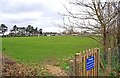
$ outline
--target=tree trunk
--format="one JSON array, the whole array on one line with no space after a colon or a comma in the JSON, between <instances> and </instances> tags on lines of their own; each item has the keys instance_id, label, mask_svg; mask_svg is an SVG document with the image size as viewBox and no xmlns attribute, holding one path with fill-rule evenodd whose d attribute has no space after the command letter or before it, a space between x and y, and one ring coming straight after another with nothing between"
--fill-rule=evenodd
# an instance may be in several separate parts
<instances>
[{"instance_id":1,"label":"tree trunk","mask_svg":"<svg viewBox=\"0 0 120 78\"><path fill-rule=\"evenodd\" d=\"M118 24L117 22L118 29L118 33L117 38L118 36L117 40L117 43L119 46L120 42L120 15L119 13L118 20Z\"/></svg>"},{"instance_id":2,"label":"tree trunk","mask_svg":"<svg viewBox=\"0 0 120 78\"><path fill-rule=\"evenodd\" d=\"M104 54L104 58L105 62L107 58L107 54L108 44L109 46L108 42L106 30L106 26L104 26L103 29L103 46Z\"/></svg>"},{"instance_id":3,"label":"tree trunk","mask_svg":"<svg viewBox=\"0 0 120 78\"><path fill-rule=\"evenodd\" d=\"M118 45L118 49L119 57L118 55L119 59L119 66L120 64L120 45Z\"/></svg>"},{"instance_id":4,"label":"tree trunk","mask_svg":"<svg viewBox=\"0 0 120 78\"><path fill-rule=\"evenodd\" d=\"M4 38L4 34L3 32L3 36Z\"/></svg>"},{"instance_id":5,"label":"tree trunk","mask_svg":"<svg viewBox=\"0 0 120 78\"><path fill-rule=\"evenodd\" d=\"M118 3L118 16L117 21L118 33L118 41L117 39L118 46L119 58L119 65L120 63L120 0Z\"/></svg>"},{"instance_id":6,"label":"tree trunk","mask_svg":"<svg viewBox=\"0 0 120 78\"><path fill-rule=\"evenodd\" d=\"M120 0L118 3L118 16L117 20L118 32L118 44L120 44Z\"/></svg>"}]
</instances>

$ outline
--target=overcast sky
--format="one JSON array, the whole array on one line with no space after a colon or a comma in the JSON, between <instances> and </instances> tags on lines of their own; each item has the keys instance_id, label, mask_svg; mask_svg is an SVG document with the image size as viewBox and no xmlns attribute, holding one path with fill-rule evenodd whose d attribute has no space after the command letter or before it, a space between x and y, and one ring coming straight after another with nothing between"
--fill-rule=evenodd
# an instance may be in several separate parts
<instances>
[{"instance_id":1,"label":"overcast sky","mask_svg":"<svg viewBox=\"0 0 120 78\"><path fill-rule=\"evenodd\" d=\"M66 5L66 0L0 0L0 21L1 25L3 23L7 25L9 29L12 29L13 26L16 25L19 27L24 27L22 26L26 27L30 24L34 26L35 27L42 28L44 32L49 31L58 31L58 28L56 27L51 23L56 22L60 23L62 19L62 18L58 13L58 12L60 13L65 11L64 7L63 6L65 3Z\"/></svg>"}]
</instances>

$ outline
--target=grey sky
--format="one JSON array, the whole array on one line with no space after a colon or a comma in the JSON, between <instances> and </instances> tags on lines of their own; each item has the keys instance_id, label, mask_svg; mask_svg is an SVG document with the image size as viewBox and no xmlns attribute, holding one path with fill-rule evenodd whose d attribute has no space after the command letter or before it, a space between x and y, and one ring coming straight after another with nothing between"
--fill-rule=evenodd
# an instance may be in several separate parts
<instances>
[{"instance_id":1,"label":"grey sky","mask_svg":"<svg viewBox=\"0 0 120 78\"><path fill-rule=\"evenodd\" d=\"M52 22L57 22L61 21L61 16L56 12L62 12L64 11L63 8L62 4L64 3L64 0L49 0L51 1L47 0L0 0L0 23L2 23L6 24L9 28L10 30L13 26L14 25L21 26L25 26L25 27L30 24L34 26L35 27L42 28L44 32L45 31L58 31L56 30L59 29L52 25Z\"/></svg>"}]
</instances>

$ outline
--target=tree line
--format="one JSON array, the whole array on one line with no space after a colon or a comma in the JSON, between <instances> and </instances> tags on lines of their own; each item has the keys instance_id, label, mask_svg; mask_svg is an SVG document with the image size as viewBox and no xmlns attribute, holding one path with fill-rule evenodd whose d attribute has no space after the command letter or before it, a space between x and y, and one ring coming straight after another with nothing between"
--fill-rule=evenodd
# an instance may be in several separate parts
<instances>
[{"instance_id":1,"label":"tree line","mask_svg":"<svg viewBox=\"0 0 120 78\"><path fill-rule=\"evenodd\" d=\"M26 26L28 27L19 27L16 25L14 25L10 31L9 35L12 36L29 36L42 35L42 29L40 28L39 30L37 27L35 28L31 25ZM5 24L1 24L0 27L0 32L4 37L5 32L9 31L8 30L8 28Z\"/></svg>"},{"instance_id":2,"label":"tree line","mask_svg":"<svg viewBox=\"0 0 120 78\"><path fill-rule=\"evenodd\" d=\"M42 29L40 28L39 30L37 27L35 28L31 25L26 26L28 27L19 27L16 25L14 25L12 29L10 31L9 35L12 36L31 36L38 35L42 35ZM5 32L9 31L8 30L8 28L5 24L1 24L0 27L0 32L4 37Z\"/></svg>"}]
</instances>

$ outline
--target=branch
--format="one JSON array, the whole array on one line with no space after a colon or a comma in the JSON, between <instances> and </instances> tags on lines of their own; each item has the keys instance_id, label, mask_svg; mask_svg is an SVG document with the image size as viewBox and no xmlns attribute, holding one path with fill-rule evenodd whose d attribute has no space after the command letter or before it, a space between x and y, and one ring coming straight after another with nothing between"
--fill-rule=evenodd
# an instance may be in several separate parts
<instances>
[{"instance_id":1,"label":"branch","mask_svg":"<svg viewBox=\"0 0 120 78\"><path fill-rule=\"evenodd\" d=\"M77 5L89 8L93 11L95 11L95 10L90 4L86 4L82 2L78 1L76 2L68 2L71 4Z\"/></svg>"},{"instance_id":2,"label":"branch","mask_svg":"<svg viewBox=\"0 0 120 78\"><path fill-rule=\"evenodd\" d=\"M102 45L103 45L103 43L97 39L92 36L86 36L96 41Z\"/></svg>"}]
</instances>

